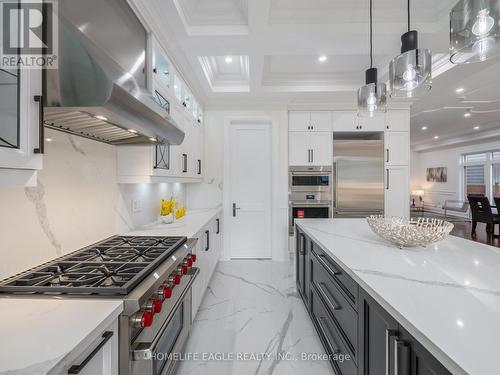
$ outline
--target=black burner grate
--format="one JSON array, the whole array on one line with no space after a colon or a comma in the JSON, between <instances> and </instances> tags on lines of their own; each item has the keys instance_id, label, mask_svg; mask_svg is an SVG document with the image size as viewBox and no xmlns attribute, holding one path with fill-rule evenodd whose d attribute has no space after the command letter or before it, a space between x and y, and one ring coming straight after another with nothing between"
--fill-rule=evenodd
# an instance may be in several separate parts
<instances>
[{"instance_id":1,"label":"black burner grate","mask_svg":"<svg viewBox=\"0 0 500 375\"><path fill-rule=\"evenodd\" d=\"M77 251L68 255L8 279L0 284L0 292L8 293L48 294L126 295L163 261L186 241L186 237L146 237L116 236L111 238Z\"/></svg>"}]
</instances>

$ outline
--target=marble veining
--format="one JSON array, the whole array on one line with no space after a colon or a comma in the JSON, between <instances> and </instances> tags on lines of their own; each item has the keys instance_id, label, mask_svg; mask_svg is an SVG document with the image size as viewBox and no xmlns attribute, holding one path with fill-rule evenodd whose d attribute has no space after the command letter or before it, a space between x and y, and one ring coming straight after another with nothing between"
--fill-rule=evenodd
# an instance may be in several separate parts
<instances>
[{"instance_id":1,"label":"marble veining","mask_svg":"<svg viewBox=\"0 0 500 375\"><path fill-rule=\"evenodd\" d=\"M73 150L83 156L87 156L86 152L83 149L77 142L74 137L70 134L68 134L68 138L71 146L72 146Z\"/></svg>"},{"instance_id":2,"label":"marble veining","mask_svg":"<svg viewBox=\"0 0 500 375\"><path fill-rule=\"evenodd\" d=\"M454 374L469 374L473 375L496 374L500 366L497 341L500 334L500 251L496 248L453 236L430 246L400 249L381 239L372 232L364 219L309 219L296 221L296 225L300 228L326 251L338 265L391 314L440 361Z\"/></svg>"},{"instance_id":3,"label":"marble veining","mask_svg":"<svg viewBox=\"0 0 500 375\"><path fill-rule=\"evenodd\" d=\"M198 358L182 362L179 371L179 375L200 374L237 375L301 375L309 373L316 375L332 375L333 371L328 361L311 361L301 359L302 353L325 353L303 303L296 293L293 260L289 262L277 262L266 260L234 260L219 262L208 287L192 328L190 337L187 343L186 352L196 354ZM221 353L234 356L231 360L209 358L210 353Z\"/></svg>"},{"instance_id":4,"label":"marble veining","mask_svg":"<svg viewBox=\"0 0 500 375\"><path fill-rule=\"evenodd\" d=\"M36 187L29 187L25 188L25 193L28 200L34 204L38 220L43 231L56 251L56 255L59 256L63 255L62 247L51 228L47 213L47 208L45 202L45 189L43 183L38 179Z\"/></svg>"}]
</instances>

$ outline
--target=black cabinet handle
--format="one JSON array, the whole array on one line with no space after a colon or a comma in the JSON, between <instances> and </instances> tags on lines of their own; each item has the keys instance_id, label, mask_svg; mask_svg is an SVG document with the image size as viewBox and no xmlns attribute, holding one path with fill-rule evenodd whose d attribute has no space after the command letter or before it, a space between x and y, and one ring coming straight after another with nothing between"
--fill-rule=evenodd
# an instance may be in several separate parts
<instances>
[{"instance_id":1,"label":"black cabinet handle","mask_svg":"<svg viewBox=\"0 0 500 375\"><path fill-rule=\"evenodd\" d=\"M332 311L333 310L339 310L342 308L341 307L335 299L331 295L329 296L330 293L327 293L328 290L326 284L322 282L318 283L315 283L319 292L322 296L325 301Z\"/></svg>"},{"instance_id":2,"label":"black cabinet handle","mask_svg":"<svg viewBox=\"0 0 500 375\"><path fill-rule=\"evenodd\" d=\"M386 190L389 190L390 188L390 175L389 177L390 172L389 169L386 169Z\"/></svg>"},{"instance_id":3,"label":"black cabinet handle","mask_svg":"<svg viewBox=\"0 0 500 375\"><path fill-rule=\"evenodd\" d=\"M44 154L44 145L45 141L44 136L44 113L43 100L43 96L39 95L35 95L37 96L34 96L34 101L38 103L39 109L39 127L38 134L39 138L38 143L38 148L35 148L34 151L35 154Z\"/></svg>"},{"instance_id":4,"label":"black cabinet handle","mask_svg":"<svg viewBox=\"0 0 500 375\"><path fill-rule=\"evenodd\" d=\"M390 160L390 156L389 158L390 153L389 149L386 149L386 161L388 164Z\"/></svg>"},{"instance_id":5,"label":"black cabinet handle","mask_svg":"<svg viewBox=\"0 0 500 375\"><path fill-rule=\"evenodd\" d=\"M236 210L238 210L241 208L237 207L236 208L236 203L233 203L232 209L233 213L233 217L236 217Z\"/></svg>"},{"instance_id":6,"label":"black cabinet handle","mask_svg":"<svg viewBox=\"0 0 500 375\"><path fill-rule=\"evenodd\" d=\"M183 160L183 168L182 172L185 173L186 173L188 172L188 168L187 163L188 165L188 159L187 161L188 155L186 154L182 154Z\"/></svg>"},{"instance_id":7,"label":"black cabinet handle","mask_svg":"<svg viewBox=\"0 0 500 375\"><path fill-rule=\"evenodd\" d=\"M311 149L311 163L315 162L314 161L314 151L315 150Z\"/></svg>"},{"instance_id":8,"label":"black cabinet handle","mask_svg":"<svg viewBox=\"0 0 500 375\"><path fill-rule=\"evenodd\" d=\"M210 248L210 234L209 230L206 230L205 232L207 239L207 245L205 249L205 251L208 251Z\"/></svg>"},{"instance_id":9,"label":"black cabinet handle","mask_svg":"<svg viewBox=\"0 0 500 375\"><path fill-rule=\"evenodd\" d=\"M217 227L216 234L219 234L220 232L220 220L218 217L216 220Z\"/></svg>"},{"instance_id":10,"label":"black cabinet handle","mask_svg":"<svg viewBox=\"0 0 500 375\"><path fill-rule=\"evenodd\" d=\"M198 173L196 174L201 175L202 173L202 162L199 158L198 161Z\"/></svg>"},{"instance_id":11,"label":"black cabinet handle","mask_svg":"<svg viewBox=\"0 0 500 375\"><path fill-rule=\"evenodd\" d=\"M157 73L157 68L153 68L153 73L157 74L155 73Z\"/></svg>"},{"instance_id":12,"label":"black cabinet handle","mask_svg":"<svg viewBox=\"0 0 500 375\"><path fill-rule=\"evenodd\" d=\"M85 358L81 364L71 366L68 371L68 374L79 374L84 368L92 359L99 351L109 340L113 335L115 333L111 331L107 331L103 333L102 338L103 339L95 349Z\"/></svg>"}]
</instances>

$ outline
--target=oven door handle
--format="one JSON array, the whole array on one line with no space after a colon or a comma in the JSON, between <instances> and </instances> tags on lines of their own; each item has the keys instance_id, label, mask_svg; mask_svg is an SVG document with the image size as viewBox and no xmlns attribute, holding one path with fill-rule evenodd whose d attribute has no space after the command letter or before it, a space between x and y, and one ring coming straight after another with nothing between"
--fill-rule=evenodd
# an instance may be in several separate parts
<instances>
[{"instance_id":1,"label":"oven door handle","mask_svg":"<svg viewBox=\"0 0 500 375\"><path fill-rule=\"evenodd\" d=\"M136 348L132 350L132 361L149 361L153 359L154 351L159 342L162 337L164 332L167 328L172 318L179 307L183 302L186 295L191 288L193 283L199 274L200 270L194 266L191 270L191 278L182 293L179 297L177 302L173 307L171 313L169 317L165 322L156 336L150 343L143 343L139 344Z\"/></svg>"}]
</instances>

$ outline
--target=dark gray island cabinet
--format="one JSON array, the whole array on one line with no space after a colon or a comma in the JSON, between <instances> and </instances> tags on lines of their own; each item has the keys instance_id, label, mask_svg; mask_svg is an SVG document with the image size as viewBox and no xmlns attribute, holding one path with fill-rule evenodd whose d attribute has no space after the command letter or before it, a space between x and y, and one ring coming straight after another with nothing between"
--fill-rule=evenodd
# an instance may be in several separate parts
<instances>
[{"instance_id":1,"label":"dark gray island cabinet","mask_svg":"<svg viewBox=\"0 0 500 375\"><path fill-rule=\"evenodd\" d=\"M299 228L296 228L296 274L297 288L305 304L334 370L337 375L450 375L451 373L435 358L362 288L324 251Z\"/></svg>"}]
</instances>

